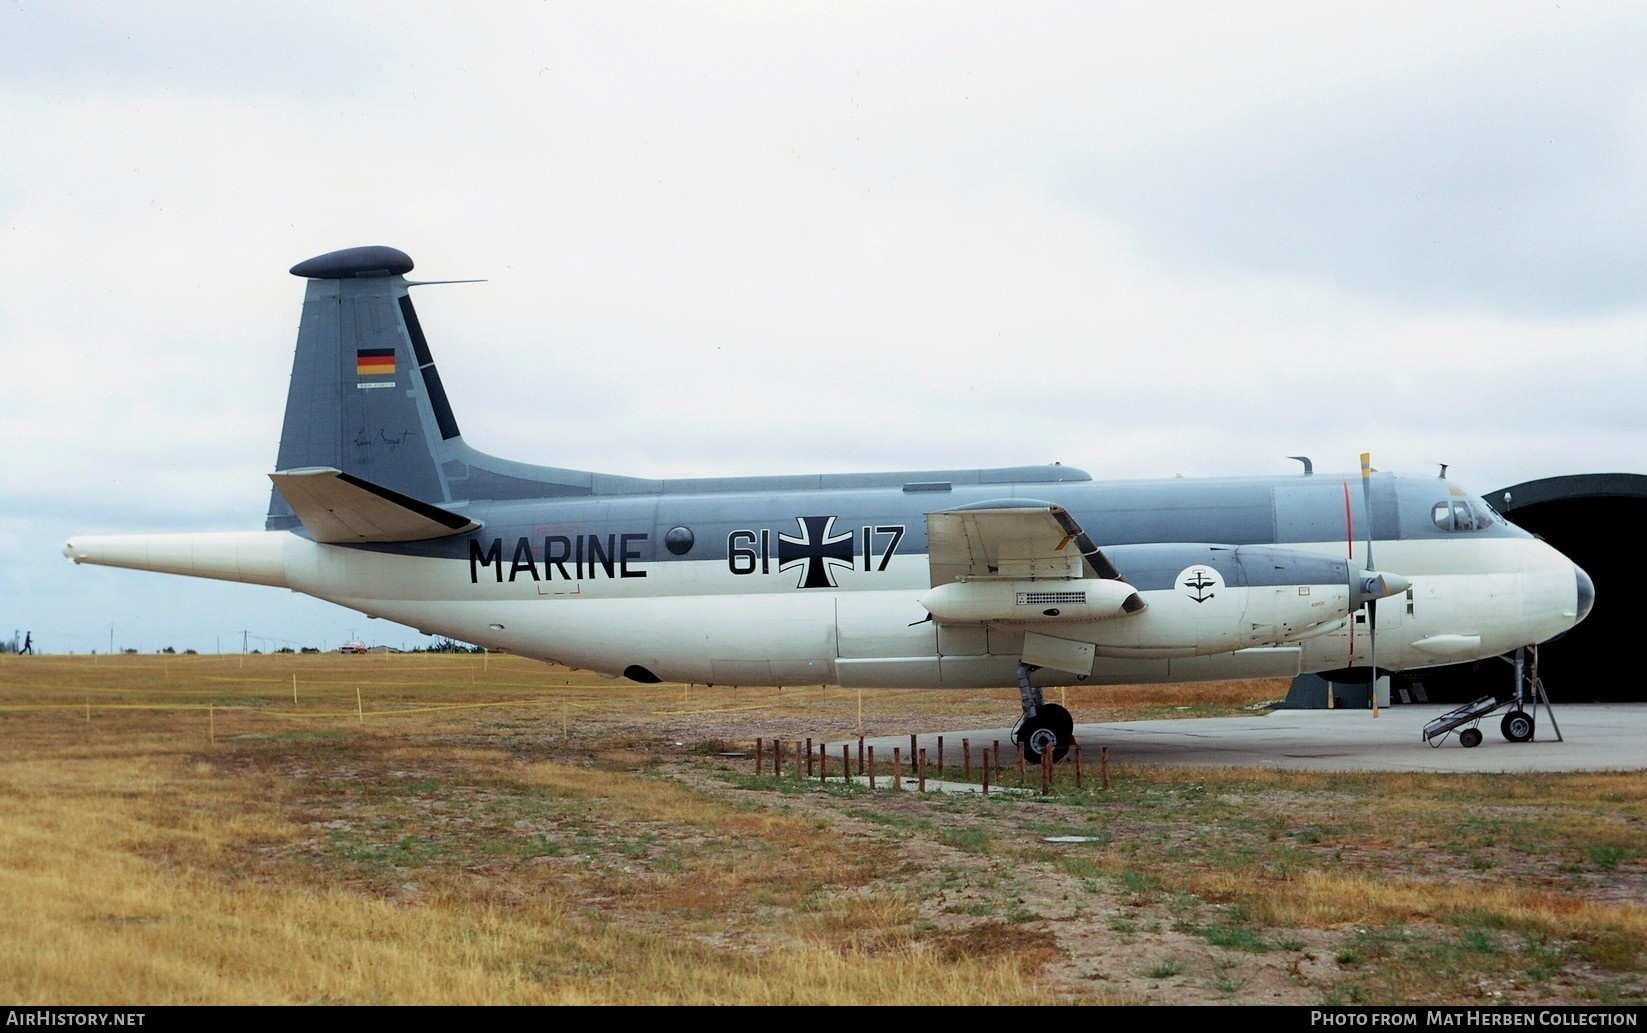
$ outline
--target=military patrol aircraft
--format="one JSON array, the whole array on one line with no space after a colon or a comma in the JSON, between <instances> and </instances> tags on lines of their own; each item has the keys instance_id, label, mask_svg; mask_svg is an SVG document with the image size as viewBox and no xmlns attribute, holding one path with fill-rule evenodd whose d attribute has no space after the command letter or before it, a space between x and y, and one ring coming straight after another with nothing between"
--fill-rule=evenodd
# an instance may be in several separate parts
<instances>
[{"instance_id":1,"label":"military patrol aircraft","mask_svg":"<svg viewBox=\"0 0 1647 1033\"><path fill-rule=\"evenodd\" d=\"M425 632L645 683L1019 688L1022 714L1012 734L1032 761L1069 750L1074 720L1065 708L1044 701L1043 686L1177 682L1413 669L1499 655L1561 635L1586 617L1595 595L1586 572L1443 477L1362 471L1358 479L1304 472L1292 476L1101 482L1070 466L658 480L507 461L465 443L410 297L412 259L392 247L366 246L320 255L289 270L308 282L264 531L70 538L63 551L73 561L289 588Z\"/></svg>"}]
</instances>

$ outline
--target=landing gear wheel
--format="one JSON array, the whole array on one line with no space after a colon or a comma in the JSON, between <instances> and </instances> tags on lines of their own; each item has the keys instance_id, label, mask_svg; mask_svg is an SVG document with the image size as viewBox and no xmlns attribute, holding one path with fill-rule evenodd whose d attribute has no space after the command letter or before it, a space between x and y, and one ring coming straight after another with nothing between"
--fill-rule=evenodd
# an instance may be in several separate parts
<instances>
[{"instance_id":1,"label":"landing gear wheel","mask_svg":"<svg viewBox=\"0 0 1647 1033\"><path fill-rule=\"evenodd\" d=\"M1016 741L1023 748L1025 761L1030 764L1041 764L1043 755L1049 750L1055 763L1065 758L1072 742L1073 720L1065 709L1056 705L1051 705L1042 708L1035 717L1024 720L1017 730Z\"/></svg>"},{"instance_id":2,"label":"landing gear wheel","mask_svg":"<svg viewBox=\"0 0 1647 1033\"><path fill-rule=\"evenodd\" d=\"M1477 746L1482 742L1483 734L1478 728L1471 727L1463 730L1459 732L1459 739L1460 745L1466 748L1472 748Z\"/></svg>"},{"instance_id":3,"label":"landing gear wheel","mask_svg":"<svg viewBox=\"0 0 1647 1033\"><path fill-rule=\"evenodd\" d=\"M1059 740L1067 747L1071 742L1074 724L1073 717L1065 707L1057 704L1045 704L1040 708L1040 713L1049 725L1058 735Z\"/></svg>"},{"instance_id":4,"label":"landing gear wheel","mask_svg":"<svg viewBox=\"0 0 1647 1033\"><path fill-rule=\"evenodd\" d=\"M1525 742L1532 739L1535 731L1535 724L1533 716L1525 711L1517 709L1506 714L1501 723L1501 731L1505 739L1511 742Z\"/></svg>"}]
</instances>

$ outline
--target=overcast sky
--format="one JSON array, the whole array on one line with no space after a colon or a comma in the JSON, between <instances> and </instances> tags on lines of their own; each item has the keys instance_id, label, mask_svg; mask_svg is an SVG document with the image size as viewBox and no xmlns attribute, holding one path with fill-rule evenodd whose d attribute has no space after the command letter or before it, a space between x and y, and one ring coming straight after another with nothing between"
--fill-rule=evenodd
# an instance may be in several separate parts
<instances>
[{"instance_id":1,"label":"overcast sky","mask_svg":"<svg viewBox=\"0 0 1647 1033\"><path fill-rule=\"evenodd\" d=\"M261 529L304 286L287 268L334 248L383 243L411 254L415 279L486 279L413 292L467 443L509 459L654 477L990 466L1062 461L1102 478L1288 472L1305 453L1320 471L1354 470L1364 450L1380 469L1436 469L1480 493L1553 474L1647 471L1647 7L1632 3L741 3L3 2L0 30L0 637L27 630L45 651L336 647L350 637L401 647L427 642L415 632L282 590L72 565L59 552L69 534Z\"/></svg>"}]
</instances>

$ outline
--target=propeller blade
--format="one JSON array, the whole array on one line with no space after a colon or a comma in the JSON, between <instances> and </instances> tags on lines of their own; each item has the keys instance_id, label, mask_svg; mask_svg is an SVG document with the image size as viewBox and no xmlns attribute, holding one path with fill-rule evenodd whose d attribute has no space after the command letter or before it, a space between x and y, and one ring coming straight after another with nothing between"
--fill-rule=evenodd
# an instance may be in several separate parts
<instances>
[{"instance_id":1,"label":"propeller blade","mask_svg":"<svg viewBox=\"0 0 1647 1033\"><path fill-rule=\"evenodd\" d=\"M1378 717L1378 676L1376 662L1376 598L1369 598L1366 603L1369 646L1369 665L1371 669L1371 700L1373 716ZM1372 499L1370 483L1370 453L1364 452L1360 456L1367 533L1366 564L1369 569L1374 569Z\"/></svg>"},{"instance_id":2,"label":"propeller blade","mask_svg":"<svg viewBox=\"0 0 1647 1033\"><path fill-rule=\"evenodd\" d=\"M1364 502L1366 511L1367 549L1366 566L1370 569L1375 569L1372 551L1372 497L1370 485L1370 453L1362 453L1360 457Z\"/></svg>"},{"instance_id":3,"label":"propeller blade","mask_svg":"<svg viewBox=\"0 0 1647 1033\"><path fill-rule=\"evenodd\" d=\"M1352 505L1347 476L1342 479L1344 500L1346 544L1346 555L1352 570L1356 567L1353 553L1354 541ZM1355 622L1352 615L1347 625L1348 652L1347 667L1354 667L1355 641ZM1353 604L1358 608L1361 602L1357 599ZM1355 587L1352 583L1352 596Z\"/></svg>"}]
</instances>

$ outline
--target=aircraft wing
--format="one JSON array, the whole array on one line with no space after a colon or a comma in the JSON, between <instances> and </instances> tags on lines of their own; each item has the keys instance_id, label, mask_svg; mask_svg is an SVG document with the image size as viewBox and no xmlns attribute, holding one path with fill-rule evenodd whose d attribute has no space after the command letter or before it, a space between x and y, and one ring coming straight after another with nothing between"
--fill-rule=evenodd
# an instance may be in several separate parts
<instances>
[{"instance_id":1,"label":"aircraft wing","mask_svg":"<svg viewBox=\"0 0 1647 1033\"><path fill-rule=\"evenodd\" d=\"M421 501L333 468L310 468L271 473L270 479L315 542L326 544L411 542L439 538L478 529L481 525L467 517Z\"/></svg>"},{"instance_id":2,"label":"aircraft wing","mask_svg":"<svg viewBox=\"0 0 1647 1033\"><path fill-rule=\"evenodd\" d=\"M993 576L1012 578L1083 578L1119 579L1120 574L1063 507L1042 501L1003 500L927 514L927 527L931 583L933 588L965 578Z\"/></svg>"}]
</instances>

